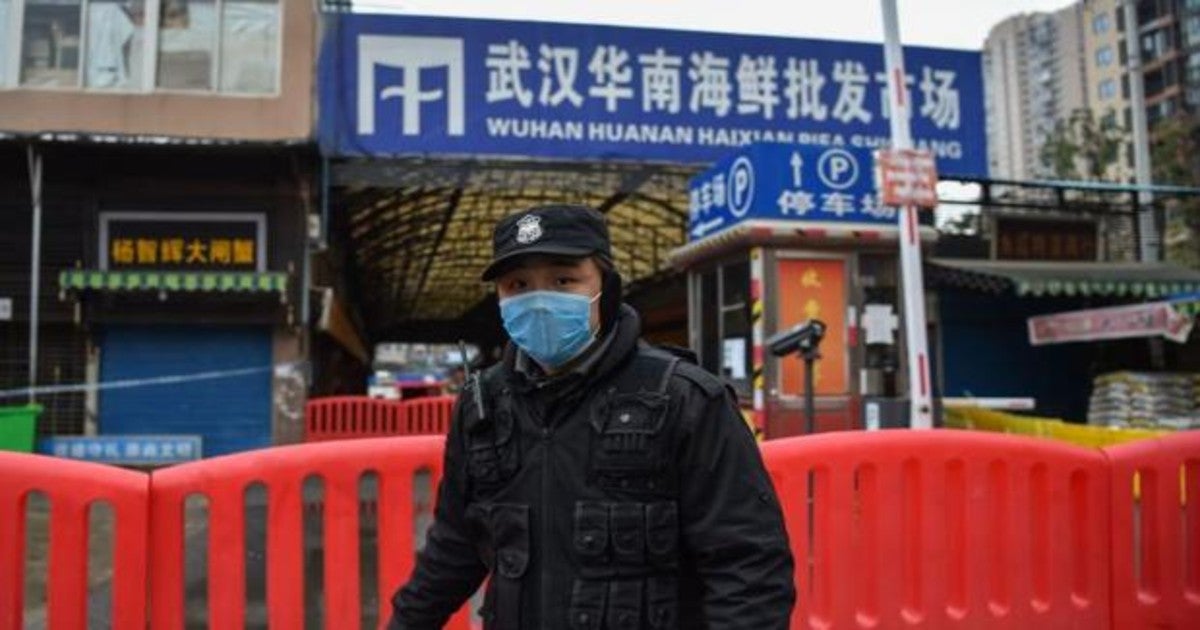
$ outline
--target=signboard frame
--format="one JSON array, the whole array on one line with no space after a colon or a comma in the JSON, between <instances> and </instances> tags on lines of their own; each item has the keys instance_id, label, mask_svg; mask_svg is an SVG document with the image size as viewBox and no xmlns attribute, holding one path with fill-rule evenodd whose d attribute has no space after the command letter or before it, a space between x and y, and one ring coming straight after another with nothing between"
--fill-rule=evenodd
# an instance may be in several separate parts
<instances>
[{"instance_id":1,"label":"signboard frame","mask_svg":"<svg viewBox=\"0 0 1200 630\"><path fill-rule=\"evenodd\" d=\"M268 237L266 212L164 212L142 211L101 211L98 218L98 268L103 271L110 271L112 224L117 222L176 223L246 223L253 224L255 232L255 258L253 271L261 273L267 270ZM206 266L186 269L203 270L221 269ZM161 269L165 267L157 266L144 268ZM231 265L228 270L236 270ZM127 267L132 269L141 267Z\"/></svg>"}]
</instances>

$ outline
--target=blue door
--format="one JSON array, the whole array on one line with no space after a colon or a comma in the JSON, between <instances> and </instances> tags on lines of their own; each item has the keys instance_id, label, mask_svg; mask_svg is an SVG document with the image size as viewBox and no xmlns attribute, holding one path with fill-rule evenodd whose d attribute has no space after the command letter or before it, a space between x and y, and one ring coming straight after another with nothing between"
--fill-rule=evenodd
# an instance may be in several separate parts
<instances>
[{"instance_id":1,"label":"blue door","mask_svg":"<svg viewBox=\"0 0 1200 630\"><path fill-rule=\"evenodd\" d=\"M205 457L268 446L271 442L271 379L272 349L270 328L261 327L149 326L114 326L104 329L101 343L100 382L132 381L132 386L102 389L99 396L99 429L102 434L201 434ZM162 377L177 377L166 383L136 383Z\"/></svg>"}]
</instances>

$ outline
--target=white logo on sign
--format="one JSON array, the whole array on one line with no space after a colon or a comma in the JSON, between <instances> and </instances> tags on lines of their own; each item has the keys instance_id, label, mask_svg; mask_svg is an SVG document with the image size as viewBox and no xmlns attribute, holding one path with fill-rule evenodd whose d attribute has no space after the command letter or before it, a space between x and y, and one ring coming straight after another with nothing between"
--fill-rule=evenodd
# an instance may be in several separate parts
<instances>
[{"instance_id":1,"label":"white logo on sign","mask_svg":"<svg viewBox=\"0 0 1200 630\"><path fill-rule=\"evenodd\" d=\"M750 161L747 157L743 156L736 159L730 169L726 184L727 186L728 203L731 213L737 217L744 217L749 210L753 201L754 191L754 171Z\"/></svg>"},{"instance_id":2,"label":"white logo on sign","mask_svg":"<svg viewBox=\"0 0 1200 630\"><path fill-rule=\"evenodd\" d=\"M374 135L376 125L376 101L400 98L402 105L402 135L413 136L421 134L421 107L424 103L445 100L447 108L447 133L452 136L464 136L464 64L463 41L457 38L384 36L379 35L360 35L358 39L358 135ZM421 70L443 68L446 72L446 89L421 90ZM403 75L402 83L376 87L375 73L376 65L401 70Z\"/></svg>"},{"instance_id":3,"label":"white logo on sign","mask_svg":"<svg viewBox=\"0 0 1200 630\"><path fill-rule=\"evenodd\" d=\"M516 238L517 242L524 245L528 245L540 239L543 234L543 230L540 225L540 217L535 215L528 215L518 220L518 232Z\"/></svg>"},{"instance_id":4,"label":"white logo on sign","mask_svg":"<svg viewBox=\"0 0 1200 630\"><path fill-rule=\"evenodd\" d=\"M832 190L843 190L853 185L858 180L859 170L857 160L846 149L834 148L825 151L818 160L818 174L823 183Z\"/></svg>"}]
</instances>

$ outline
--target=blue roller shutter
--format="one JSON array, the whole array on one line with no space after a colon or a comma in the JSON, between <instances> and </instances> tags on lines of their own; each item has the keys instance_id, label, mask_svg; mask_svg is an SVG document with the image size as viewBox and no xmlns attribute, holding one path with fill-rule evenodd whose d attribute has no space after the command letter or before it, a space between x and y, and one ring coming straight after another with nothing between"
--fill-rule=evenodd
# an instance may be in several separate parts
<instances>
[{"instance_id":1,"label":"blue roller shutter","mask_svg":"<svg viewBox=\"0 0 1200 630\"><path fill-rule=\"evenodd\" d=\"M197 434L202 436L205 457L267 446L271 443L271 380L272 346L270 329L253 327L223 327L113 326L103 330L99 380L106 382L148 379L157 377L258 369L252 373L180 382L101 390L99 398L99 429L102 434Z\"/></svg>"}]
</instances>

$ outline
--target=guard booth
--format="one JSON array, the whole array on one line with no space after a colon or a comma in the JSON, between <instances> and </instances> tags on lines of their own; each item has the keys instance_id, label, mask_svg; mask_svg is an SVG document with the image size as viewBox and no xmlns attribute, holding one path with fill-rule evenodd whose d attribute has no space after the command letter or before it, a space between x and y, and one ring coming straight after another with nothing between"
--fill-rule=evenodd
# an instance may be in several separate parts
<instances>
[{"instance_id":1,"label":"guard booth","mask_svg":"<svg viewBox=\"0 0 1200 630\"><path fill-rule=\"evenodd\" d=\"M866 148L755 144L721 161L691 180L689 242L672 253L672 262L688 274L689 341L705 367L726 377L737 388L744 410L767 440L806 432L804 409L804 365L797 356L773 357L764 342L773 335L808 319L819 319L828 326L814 367L815 431L907 426L906 375L900 312L897 209L879 204L872 169L872 151ZM930 214L919 232L928 245L937 237ZM936 326L934 304L926 304L930 328Z\"/></svg>"}]
</instances>

